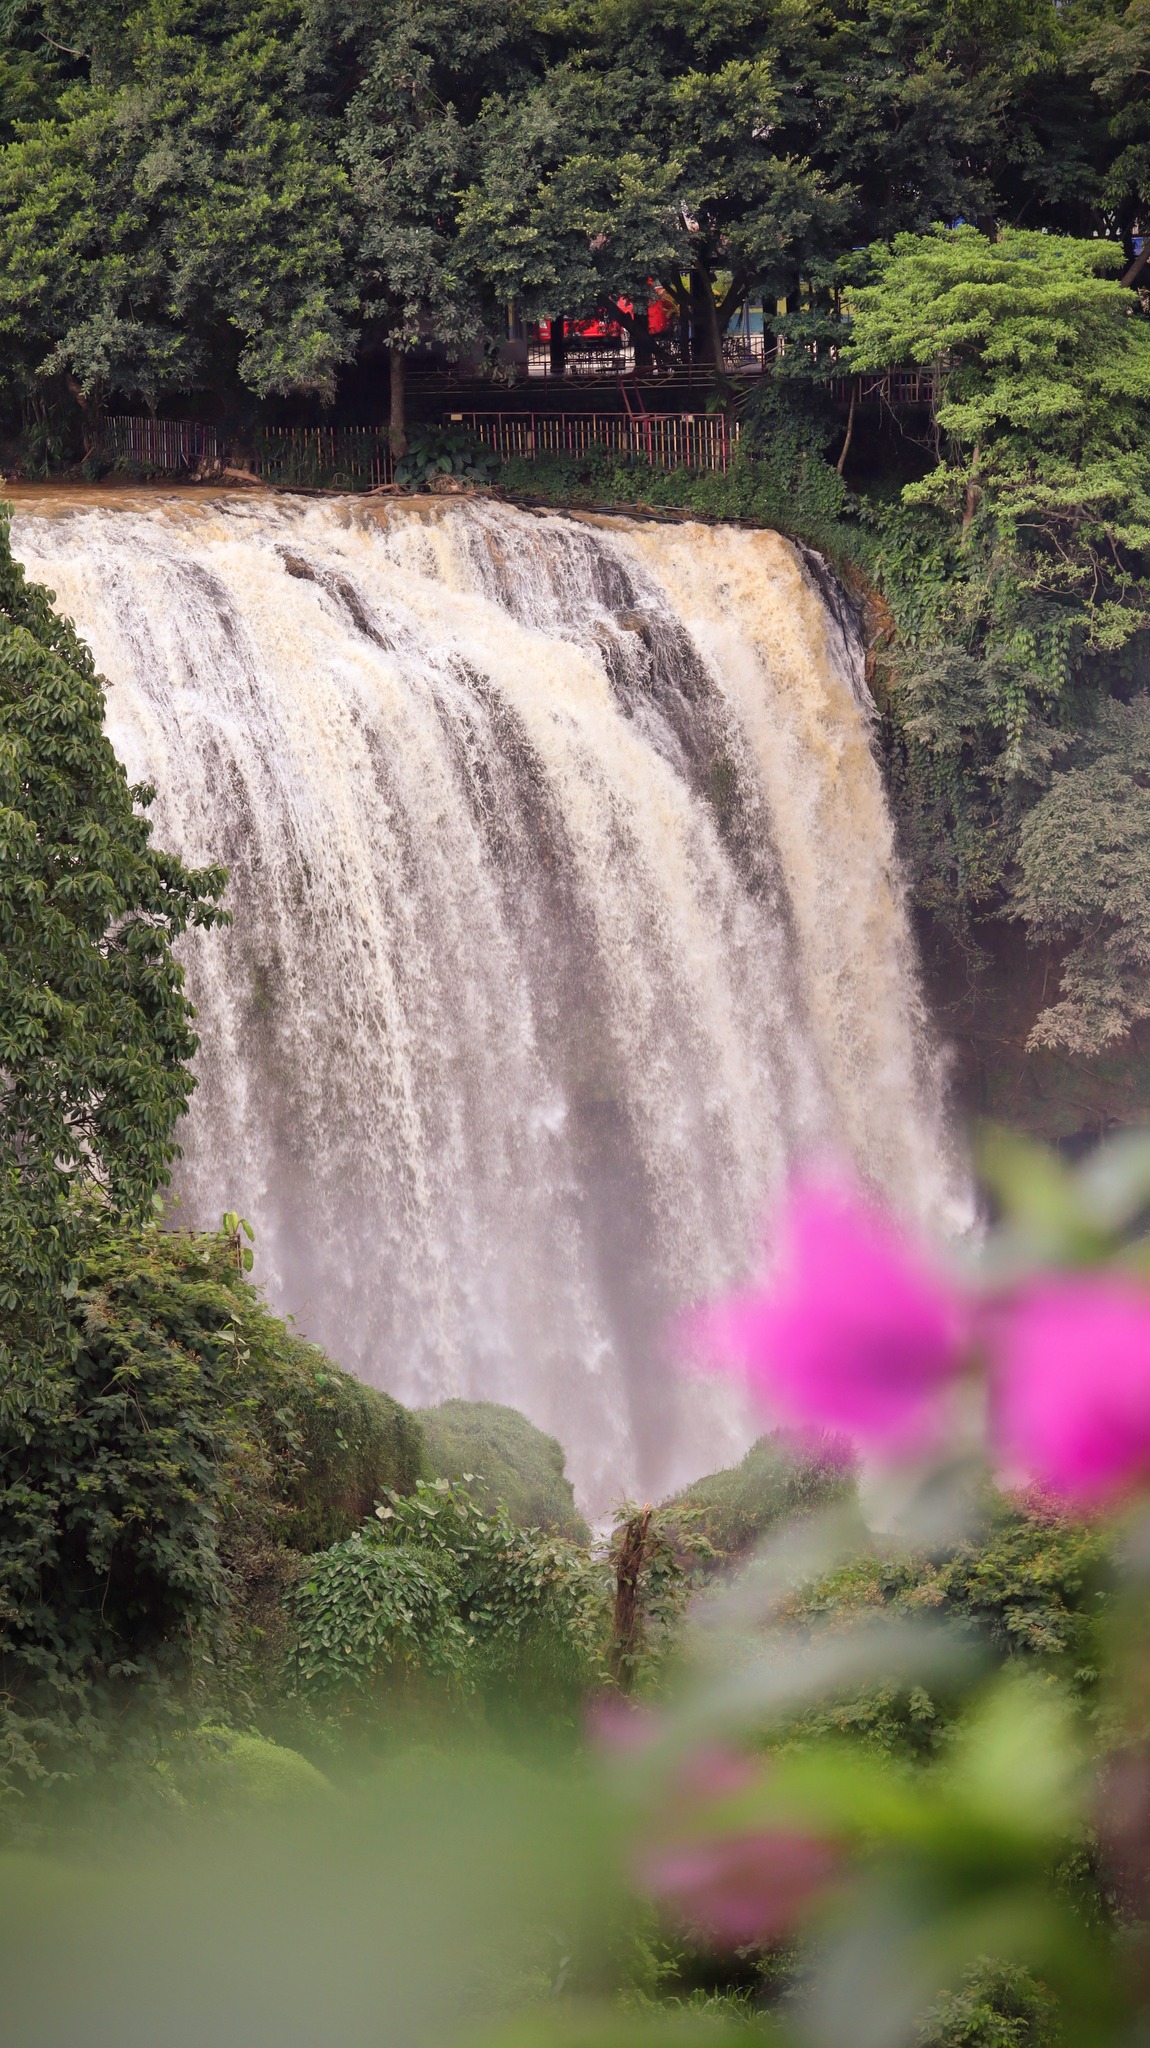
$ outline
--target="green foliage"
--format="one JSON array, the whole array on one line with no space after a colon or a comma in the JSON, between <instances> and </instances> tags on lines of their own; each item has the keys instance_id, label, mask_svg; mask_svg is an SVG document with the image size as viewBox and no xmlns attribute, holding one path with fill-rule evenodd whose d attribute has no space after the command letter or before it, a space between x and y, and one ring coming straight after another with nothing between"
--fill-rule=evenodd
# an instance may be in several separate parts
<instances>
[{"instance_id":1,"label":"green foliage","mask_svg":"<svg viewBox=\"0 0 1150 2048\"><path fill-rule=\"evenodd\" d=\"M896 237L891 248L872 250L871 282L854 293L850 360L867 371L912 360L937 371L931 467L903 487L903 505L880 510L870 567L888 605L894 644L886 658L886 738L892 784L919 901L965 943L976 915L1009 915L1064 954L1061 993L1034 1021L1029 1042L1093 1056L1147 1015L1141 872L1150 820L1140 786L1141 690L1145 689L1145 568L1150 536L1150 475L1141 423L1150 382L1150 327L1128 291L1108 276L1122 258L1107 242L1004 229L994 239L967 228Z\"/></svg>"},{"instance_id":2,"label":"green foliage","mask_svg":"<svg viewBox=\"0 0 1150 2048\"><path fill-rule=\"evenodd\" d=\"M788 1443L782 1435L758 1438L737 1466L712 1473L690 1484L668 1506L691 1510L696 1528L720 1561L736 1560L751 1551L763 1537L792 1518L817 1511L854 1493L854 1473L850 1466Z\"/></svg>"},{"instance_id":3,"label":"green foliage","mask_svg":"<svg viewBox=\"0 0 1150 2048\"><path fill-rule=\"evenodd\" d=\"M219 868L193 873L151 845L149 824L138 813L152 792L131 788L103 730L104 695L87 649L12 559L6 525L0 526L0 1072L0 1423L16 1443L65 1406L73 1336L67 1313L87 1210L76 1196L83 1187L98 1187L112 1208L137 1219L147 1212L176 1152L174 1130L194 1085L188 1065L197 1043L171 941L189 926L218 922L225 877Z\"/></svg>"},{"instance_id":4,"label":"green foliage","mask_svg":"<svg viewBox=\"0 0 1150 2048\"><path fill-rule=\"evenodd\" d=\"M498 458L472 436L462 431L423 428L410 435L406 454L395 466L395 482L415 489L424 488L441 476L456 477L480 485L489 484L499 467Z\"/></svg>"},{"instance_id":5,"label":"green foliage","mask_svg":"<svg viewBox=\"0 0 1150 2048\"><path fill-rule=\"evenodd\" d=\"M194 1783L196 1803L210 1806L220 1803L232 1811L281 1809L330 1800L332 1787L322 1773L300 1753L262 1735L209 1724L198 1729L194 1778L185 1771L185 1782Z\"/></svg>"},{"instance_id":6,"label":"green foliage","mask_svg":"<svg viewBox=\"0 0 1150 2048\"><path fill-rule=\"evenodd\" d=\"M1021 822L1018 839L1018 875L1011 894L1014 908L1033 936L1065 946L1058 1000L1042 1010L1031 1031L1032 1045L1062 1046L1088 1055L1127 1035L1132 1024L1150 1015L1150 698L1141 693L1129 703L1102 700L1092 721L1063 746L1062 757L1045 790Z\"/></svg>"},{"instance_id":7,"label":"green foliage","mask_svg":"<svg viewBox=\"0 0 1150 2048\"><path fill-rule=\"evenodd\" d=\"M857 1556L800 1595L793 1610L820 1629L839 1629L880 1610L906 1617L931 1616L1001 1660L1034 1665L1089 1697L1096 1685L1104 1651L1103 1635L1113 1577L1112 1539L1098 1523L1077 1523L1051 1513L1043 1504L1020 1505L994 1495L987 1503L985 1527L941 1555L874 1552ZM818 1727L845 1733L884 1752L928 1757L951 1737L955 1702L945 1691L882 1685L842 1700L818 1717Z\"/></svg>"},{"instance_id":8,"label":"green foliage","mask_svg":"<svg viewBox=\"0 0 1150 2048\"><path fill-rule=\"evenodd\" d=\"M476 271L461 258L458 221L462 194L474 169L475 143L470 116L502 72L510 11L501 0L479 12L438 0L388 0L376 9L347 4L347 0L319 0L309 11L307 42L321 72L331 76L329 49L336 39L351 54L353 87L346 95L333 78L340 104L340 153L351 187L357 231L354 275L369 332L401 352L417 346L431 334L457 348L474 348L483 333L483 309Z\"/></svg>"},{"instance_id":9,"label":"green foliage","mask_svg":"<svg viewBox=\"0 0 1150 2048\"><path fill-rule=\"evenodd\" d=\"M323 1548L351 1533L389 1490L410 1491L424 1473L424 1438L418 1419L382 1390L367 1385L332 1364L319 1347L285 1333L270 1371L266 1366L259 1389L261 1427L269 1438L275 1429L285 1431L279 1441L293 1456L276 1480L283 1504L275 1519L278 1532L293 1549L308 1552Z\"/></svg>"},{"instance_id":10,"label":"green foliage","mask_svg":"<svg viewBox=\"0 0 1150 2048\"><path fill-rule=\"evenodd\" d=\"M1142 418L1150 387L1150 325L1135 316L1129 292L1109 274L1121 268L1122 252L1106 242L1002 228L993 241L969 227L896 237L892 246L872 249L872 282L854 293L849 362L868 372L909 363L935 367L938 383L933 418L946 447L927 476L904 487L905 502L937 504L969 526L980 503L998 529L998 544L1015 550L1020 580L1040 592L1080 599L1089 637L1104 648L1117 646L1144 620L1134 556L1150 547L1150 459L1145 452Z\"/></svg>"},{"instance_id":11,"label":"green foliage","mask_svg":"<svg viewBox=\"0 0 1150 2048\"><path fill-rule=\"evenodd\" d=\"M822 456L829 434L818 397L784 395L768 385L748 409L745 446L741 441L727 470L661 470L643 458L621 455L602 446L590 446L579 455L505 459L499 473L499 486L509 494L563 506L593 506L677 512L705 519L775 527L822 550L834 562L850 566L869 557L869 538L851 515L852 500L834 469Z\"/></svg>"},{"instance_id":12,"label":"green foliage","mask_svg":"<svg viewBox=\"0 0 1150 2048\"><path fill-rule=\"evenodd\" d=\"M5 1421L0 1442L0 1653L4 1687L1 1760L11 1781L88 1770L99 1757L154 1747L157 1729L145 1727L147 1709L161 1728L218 1702L234 1705L251 1673L252 1632L275 1631L279 1596L299 1571L298 1552L347 1536L387 1488L413 1485L423 1465L419 1424L388 1397L349 1378L266 1310L238 1267L232 1232L206 1238L114 1226L104 1217L89 1226L71 1310L71 1363L56 1369L54 1406Z\"/></svg>"},{"instance_id":13,"label":"green foliage","mask_svg":"<svg viewBox=\"0 0 1150 2048\"><path fill-rule=\"evenodd\" d=\"M407 1497L392 1493L376 1514L381 1541L431 1556L455 1591L459 1620L474 1638L476 1681L497 1693L516 1688L539 1702L569 1703L589 1685L604 1642L606 1577L588 1549L536 1528L518 1528L501 1504L489 1512L478 1503L467 1486L444 1479L419 1483Z\"/></svg>"},{"instance_id":14,"label":"green foliage","mask_svg":"<svg viewBox=\"0 0 1150 2048\"><path fill-rule=\"evenodd\" d=\"M851 510L851 495L827 458L829 447L842 439L842 424L821 388L792 377L776 377L761 384L740 409L739 468L750 467L766 521L803 536L832 532Z\"/></svg>"},{"instance_id":15,"label":"green foliage","mask_svg":"<svg viewBox=\"0 0 1150 2048\"><path fill-rule=\"evenodd\" d=\"M347 181L323 144L323 126L305 115L296 93L298 19L292 8L270 4L233 18L174 4L131 12L116 28L102 21L90 74L67 85L49 115L28 125L0 156L0 322L27 379L69 376L83 397L99 404L110 391L153 403L162 393L233 381L255 393L333 390L335 368L349 350L347 315L352 305L344 269L349 226Z\"/></svg>"},{"instance_id":16,"label":"green foliage","mask_svg":"<svg viewBox=\"0 0 1150 2048\"><path fill-rule=\"evenodd\" d=\"M319 1696L378 1689L380 1680L419 1671L441 1679L461 1676L469 1641L456 1612L455 1590L436 1557L424 1558L414 1547L398 1548L384 1543L371 1526L313 1558L307 1578L289 1595L289 1608L296 1627L295 1666L301 1686Z\"/></svg>"},{"instance_id":17,"label":"green foliage","mask_svg":"<svg viewBox=\"0 0 1150 2048\"><path fill-rule=\"evenodd\" d=\"M921 2048L1058 2048L1059 2037L1053 2004L1047 1993L1024 1968L985 1962L973 1968L961 1988L946 1995L935 2007L920 2036Z\"/></svg>"},{"instance_id":18,"label":"green foliage","mask_svg":"<svg viewBox=\"0 0 1150 2048\"><path fill-rule=\"evenodd\" d=\"M493 1402L452 1399L416 1413L422 1428L428 1464L434 1477L465 1483L480 1509L493 1513L501 1505L512 1522L521 1527L536 1527L578 1543L590 1543L590 1533L576 1507L571 1482L566 1478L564 1452L558 1441L538 1429L516 1410Z\"/></svg>"},{"instance_id":19,"label":"green foliage","mask_svg":"<svg viewBox=\"0 0 1150 2048\"><path fill-rule=\"evenodd\" d=\"M217 1276L181 1288L179 1331L157 1309L157 1287L170 1298L164 1259L117 1241L85 1268L72 1308L75 1336L70 1355L54 1369L54 1404L22 1415L4 1411L0 1444L0 1661L5 1777L29 1779L84 1766L115 1748L128 1708L174 1711L181 1697L206 1684L213 1647L219 1638L228 1588L219 1545L228 1461L240 1429L235 1347L226 1288Z\"/></svg>"},{"instance_id":20,"label":"green foliage","mask_svg":"<svg viewBox=\"0 0 1150 2048\"><path fill-rule=\"evenodd\" d=\"M591 1680L603 1642L606 1581L587 1551L538 1530L516 1528L502 1507L481 1509L466 1486L443 1479L418 1483L409 1496L393 1492L361 1531L312 1560L306 1580L287 1597L298 1638L292 1661L297 1685L320 1696L342 1694L349 1708L365 1695L375 1698L417 1672L446 1683L456 1694L480 1692L491 1702L569 1711Z\"/></svg>"}]
</instances>

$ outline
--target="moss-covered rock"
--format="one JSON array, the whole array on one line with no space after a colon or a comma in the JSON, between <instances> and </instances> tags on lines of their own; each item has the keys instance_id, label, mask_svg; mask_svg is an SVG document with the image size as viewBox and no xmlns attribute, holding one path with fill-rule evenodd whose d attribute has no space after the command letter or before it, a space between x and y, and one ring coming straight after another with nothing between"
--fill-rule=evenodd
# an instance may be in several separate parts
<instances>
[{"instance_id":1,"label":"moss-covered rock","mask_svg":"<svg viewBox=\"0 0 1150 2048\"><path fill-rule=\"evenodd\" d=\"M408 1493L425 1471L424 1433L417 1417L384 1392L361 1382L334 1365L319 1347L286 1333L254 1368L262 1430L270 1437L278 1431L289 1453L289 1466L279 1488L279 1534L294 1550L308 1552L324 1549L352 1534L387 1490Z\"/></svg>"},{"instance_id":2,"label":"moss-covered rock","mask_svg":"<svg viewBox=\"0 0 1150 2048\"><path fill-rule=\"evenodd\" d=\"M225 1806L230 1813L238 1807L275 1808L329 1800L334 1796L331 1781L297 1751L259 1734L221 1726L201 1730L199 1740L203 1753L194 1785L199 1802Z\"/></svg>"},{"instance_id":3,"label":"moss-covered rock","mask_svg":"<svg viewBox=\"0 0 1150 2048\"><path fill-rule=\"evenodd\" d=\"M186 1688L192 1676L209 1696L257 1695L275 1685L291 1639L283 1598L305 1568L305 1556L350 1536L386 1492L409 1493L424 1470L422 1431L415 1418L386 1394L361 1384L270 1312L241 1271L228 1237L104 1226L98 1217L91 1232L74 1309L80 1339L70 1395L55 1421L46 1413L35 1452L38 1486L35 1540L0 1546L0 1588L38 1584L46 1629L43 1644L25 1628L22 1641L33 1671L60 1670L53 1682L70 1700L73 1682L127 1655L138 1669ZM9 1448L0 1481L27 1480L32 1452L21 1440ZM114 1634L106 1652L93 1633L93 1615ZM46 1726L45 1679L39 1675L36 1712ZM123 1590L125 1617L111 1606L107 1585ZM69 1708L61 1721L60 1740L68 1740Z\"/></svg>"},{"instance_id":4,"label":"moss-covered rock","mask_svg":"<svg viewBox=\"0 0 1150 2048\"><path fill-rule=\"evenodd\" d=\"M522 1527L536 1526L579 1542L589 1542L590 1532L576 1506L572 1484L565 1474L565 1456L561 1445L515 1409L492 1402L453 1399L415 1413L422 1427L428 1463L434 1477L466 1481L475 1498L487 1506L502 1501L512 1520Z\"/></svg>"},{"instance_id":5,"label":"moss-covered rock","mask_svg":"<svg viewBox=\"0 0 1150 2048\"><path fill-rule=\"evenodd\" d=\"M665 1505L695 1512L695 1527L708 1540L720 1562L735 1559L751 1550L772 1528L796 1516L816 1510L853 1492L855 1483L852 1468L815 1449L803 1450L778 1434L757 1439L739 1465L710 1474L692 1483Z\"/></svg>"}]
</instances>

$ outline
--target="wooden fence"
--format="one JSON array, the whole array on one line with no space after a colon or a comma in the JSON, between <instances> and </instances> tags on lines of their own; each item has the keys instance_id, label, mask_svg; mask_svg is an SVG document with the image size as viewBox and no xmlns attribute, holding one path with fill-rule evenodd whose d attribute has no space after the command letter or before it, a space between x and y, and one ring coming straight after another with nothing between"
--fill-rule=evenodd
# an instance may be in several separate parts
<instances>
[{"instance_id":1,"label":"wooden fence","mask_svg":"<svg viewBox=\"0 0 1150 2048\"><path fill-rule=\"evenodd\" d=\"M192 421L174 421L131 416L113 416L104 422L104 446L111 460L152 472L174 475L208 475L231 464L247 468L272 484L352 489L373 488L390 481L393 468L385 434L374 428L318 427L260 431L241 460L215 427Z\"/></svg>"},{"instance_id":2,"label":"wooden fence","mask_svg":"<svg viewBox=\"0 0 1150 2048\"><path fill-rule=\"evenodd\" d=\"M262 432L256 440L252 466L262 478L285 487L320 484L333 489L374 489L393 481L393 464L385 433L379 428L315 427Z\"/></svg>"},{"instance_id":3,"label":"wooden fence","mask_svg":"<svg viewBox=\"0 0 1150 2048\"><path fill-rule=\"evenodd\" d=\"M738 425L717 414L560 413L475 411L445 414L444 426L461 426L503 458L514 457L533 459L541 455L584 455L595 446L619 455L645 458L654 468L726 471L738 436Z\"/></svg>"},{"instance_id":4,"label":"wooden fence","mask_svg":"<svg viewBox=\"0 0 1150 2048\"><path fill-rule=\"evenodd\" d=\"M112 459L144 468L176 474L220 467L226 460L225 447L215 428L196 421L154 419L150 417L115 416L105 419L103 437L105 450Z\"/></svg>"},{"instance_id":5,"label":"wooden fence","mask_svg":"<svg viewBox=\"0 0 1150 2048\"><path fill-rule=\"evenodd\" d=\"M392 481L393 465L383 430L367 428L298 428L260 432L241 463L215 428L197 422L118 416L105 421L105 447L111 459L152 473L206 477L232 463L280 487L375 488ZM462 428L504 458L557 454L584 455L596 445L619 455L644 457L657 469L726 470L739 430L721 415L616 413L553 414L521 411L487 411L444 414L443 426Z\"/></svg>"},{"instance_id":6,"label":"wooden fence","mask_svg":"<svg viewBox=\"0 0 1150 2048\"><path fill-rule=\"evenodd\" d=\"M234 463L279 486L356 490L376 488L392 482L394 467L383 428L301 427L259 431L241 463L217 428L200 422L117 415L105 421L104 447L111 460L153 474L206 477ZM442 425L461 427L500 456L533 459L541 455L585 455L596 445L616 455L645 458L654 468L726 472L739 438L739 424L718 413L645 412L639 388L623 384L624 411L555 412L507 410L444 412ZM867 376L832 378L828 388L838 405L885 403L893 407L926 407L935 397L935 376L932 370L908 369Z\"/></svg>"}]
</instances>

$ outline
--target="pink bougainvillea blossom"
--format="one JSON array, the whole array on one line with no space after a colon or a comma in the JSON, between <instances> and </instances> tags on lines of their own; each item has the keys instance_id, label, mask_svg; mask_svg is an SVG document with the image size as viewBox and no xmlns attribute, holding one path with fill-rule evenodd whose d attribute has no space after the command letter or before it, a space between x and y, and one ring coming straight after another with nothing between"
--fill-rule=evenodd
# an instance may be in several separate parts
<instances>
[{"instance_id":1,"label":"pink bougainvillea blossom","mask_svg":"<svg viewBox=\"0 0 1150 2048\"><path fill-rule=\"evenodd\" d=\"M602 1693L592 1700L587 1711L587 1731L594 1746L607 1755L622 1758L640 1756L652 1745L659 1731L658 1718L651 1707L616 1693Z\"/></svg>"},{"instance_id":2,"label":"pink bougainvillea blossom","mask_svg":"<svg viewBox=\"0 0 1150 2048\"><path fill-rule=\"evenodd\" d=\"M922 1449L939 1435L942 1395L961 1363L969 1322L963 1299L904 1238L893 1221L845 1185L806 1180L795 1183L782 1219L779 1265L771 1285L732 1296L695 1316L687 1340L715 1361L744 1371L751 1387L775 1417L803 1430L837 1432L862 1447L897 1453Z\"/></svg>"},{"instance_id":3,"label":"pink bougainvillea blossom","mask_svg":"<svg viewBox=\"0 0 1150 2048\"><path fill-rule=\"evenodd\" d=\"M833 1882L842 1860L836 1847L827 1841L796 1830L779 1829L736 1834L649 1851L641 1857L637 1874L647 1890L681 1920L724 1947L737 1947L751 1942L776 1940L796 1929L810 1906Z\"/></svg>"},{"instance_id":4,"label":"pink bougainvillea blossom","mask_svg":"<svg viewBox=\"0 0 1150 2048\"><path fill-rule=\"evenodd\" d=\"M994 1439L1008 1479L1033 1482L1072 1506L1099 1507L1150 1474L1150 1290L1121 1275L1062 1276L1034 1283L1000 1311L991 1327Z\"/></svg>"}]
</instances>

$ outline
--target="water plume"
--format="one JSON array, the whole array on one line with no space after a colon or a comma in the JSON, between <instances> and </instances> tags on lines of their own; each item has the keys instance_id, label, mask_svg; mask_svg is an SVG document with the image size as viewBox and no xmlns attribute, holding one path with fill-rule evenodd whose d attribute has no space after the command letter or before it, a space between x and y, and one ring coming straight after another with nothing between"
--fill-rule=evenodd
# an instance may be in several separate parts
<instances>
[{"instance_id":1,"label":"water plume","mask_svg":"<svg viewBox=\"0 0 1150 2048\"><path fill-rule=\"evenodd\" d=\"M752 1433L730 1390L676 1378L662 1334L675 1307L737 1279L753 1256L756 1221L797 1157L837 1150L918 1222L940 1223L954 1188L852 617L821 565L773 533L533 514L484 501L395 504L143 493L71 498L22 493L14 528L15 551L80 628L109 684L109 732L132 778L156 783L156 836L191 862L226 861L234 928L181 942L202 1041L178 1181L183 1221L212 1226L227 1206L252 1218L268 1297L348 1368L417 1405L459 1394L510 1402L563 1440L582 1501L599 1513L622 1491L659 1491L737 1456Z\"/></svg>"}]
</instances>

